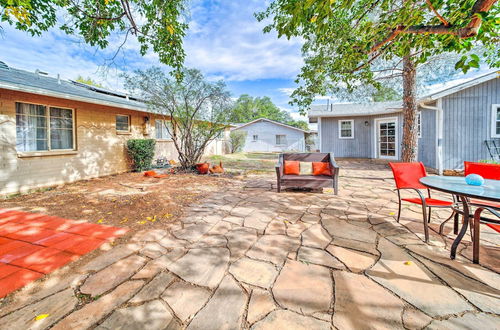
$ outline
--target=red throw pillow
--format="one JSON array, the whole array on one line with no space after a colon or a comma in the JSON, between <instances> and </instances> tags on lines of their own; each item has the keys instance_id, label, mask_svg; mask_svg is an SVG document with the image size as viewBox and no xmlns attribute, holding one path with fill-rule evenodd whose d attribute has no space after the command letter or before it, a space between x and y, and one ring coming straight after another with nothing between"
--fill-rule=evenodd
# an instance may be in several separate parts
<instances>
[{"instance_id":1,"label":"red throw pillow","mask_svg":"<svg viewBox=\"0 0 500 330\"><path fill-rule=\"evenodd\" d=\"M312 165L313 171L313 175L316 176L323 175L328 176L332 176L332 172L330 166L330 164L326 162L313 162Z\"/></svg>"},{"instance_id":2,"label":"red throw pillow","mask_svg":"<svg viewBox=\"0 0 500 330\"><path fill-rule=\"evenodd\" d=\"M286 161L285 159L284 164L284 174L287 175L299 175L300 173L300 162L298 161Z\"/></svg>"}]
</instances>

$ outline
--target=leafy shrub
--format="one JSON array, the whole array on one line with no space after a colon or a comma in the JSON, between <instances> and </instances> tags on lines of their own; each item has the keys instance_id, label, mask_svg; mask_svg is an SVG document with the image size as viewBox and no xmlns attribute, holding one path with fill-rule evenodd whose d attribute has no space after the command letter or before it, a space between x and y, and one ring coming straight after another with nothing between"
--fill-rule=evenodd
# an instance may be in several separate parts
<instances>
[{"instance_id":1,"label":"leafy shrub","mask_svg":"<svg viewBox=\"0 0 500 330\"><path fill-rule=\"evenodd\" d=\"M243 131L231 131L230 134L229 138L230 152L233 153L241 151L245 143L247 132Z\"/></svg>"},{"instance_id":2,"label":"leafy shrub","mask_svg":"<svg viewBox=\"0 0 500 330\"><path fill-rule=\"evenodd\" d=\"M500 164L500 161L490 160L479 160L480 163L496 164Z\"/></svg>"},{"instance_id":3,"label":"leafy shrub","mask_svg":"<svg viewBox=\"0 0 500 330\"><path fill-rule=\"evenodd\" d=\"M127 141L127 150L130 157L132 161L134 171L138 172L151 169L152 165L152 161L154 156L155 150L155 139L131 139Z\"/></svg>"}]
</instances>

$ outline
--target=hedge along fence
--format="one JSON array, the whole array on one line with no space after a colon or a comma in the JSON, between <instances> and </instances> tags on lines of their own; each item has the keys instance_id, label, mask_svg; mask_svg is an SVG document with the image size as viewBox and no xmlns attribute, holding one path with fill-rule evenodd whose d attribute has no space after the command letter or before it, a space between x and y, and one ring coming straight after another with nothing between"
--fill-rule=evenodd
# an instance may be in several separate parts
<instances>
[{"instance_id":1,"label":"hedge along fence","mask_svg":"<svg viewBox=\"0 0 500 330\"><path fill-rule=\"evenodd\" d=\"M133 171L138 172L151 169L152 165L152 161L154 156L155 150L155 145L156 141L153 139L131 139L127 141L127 150L132 162Z\"/></svg>"}]
</instances>

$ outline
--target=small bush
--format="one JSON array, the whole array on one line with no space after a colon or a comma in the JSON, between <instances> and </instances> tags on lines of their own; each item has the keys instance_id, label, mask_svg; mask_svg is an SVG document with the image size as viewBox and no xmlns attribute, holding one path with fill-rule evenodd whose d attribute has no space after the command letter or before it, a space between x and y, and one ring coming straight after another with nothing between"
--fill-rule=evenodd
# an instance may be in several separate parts
<instances>
[{"instance_id":1,"label":"small bush","mask_svg":"<svg viewBox=\"0 0 500 330\"><path fill-rule=\"evenodd\" d=\"M500 164L500 161L490 160L479 160L480 163L496 164Z\"/></svg>"},{"instance_id":2,"label":"small bush","mask_svg":"<svg viewBox=\"0 0 500 330\"><path fill-rule=\"evenodd\" d=\"M127 150L132 162L133 167L133 171L138 172L151 169L152 165L152 161L154 156L155 150L155 139L131 139L127 141Z\"/></svg>"},{"instance_id":3,"label":"small bush","mask_svg":"<svg viewBox=\"0 0 500 330\"><path fill-rule=\"evenodd\" d=\"M240 152L245 144L246 140L247 132L243 131L231 131L230 134L229 141L230 151L231 153Z\"/></svg>"}]
</instances>

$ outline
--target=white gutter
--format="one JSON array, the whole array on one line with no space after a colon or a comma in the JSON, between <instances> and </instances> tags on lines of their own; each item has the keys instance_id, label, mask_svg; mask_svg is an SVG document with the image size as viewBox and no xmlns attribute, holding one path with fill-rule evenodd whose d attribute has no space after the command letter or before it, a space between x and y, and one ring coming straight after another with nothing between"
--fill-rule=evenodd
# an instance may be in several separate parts
<instances>
[{"instance_id":1,"label":"white gutter","mask_svg":"<svg viewBox=\"0 0 500 330\"><path fill-rule=\"evenodd\" d=\"M424 102L420 102L419 105L422 108L436 111L436 131L437 129L436 136L436 159L438 170L438 174L441 175L443 174L443 157L442 152L443 134L443 130L444 124L443 117L442 100L440 97L436 102L436 106L431 106L427 105L426 106Z\"/></svg>"}]
</instances>

